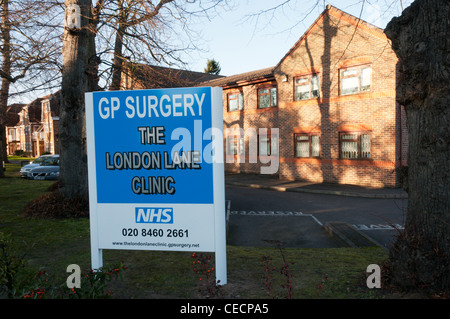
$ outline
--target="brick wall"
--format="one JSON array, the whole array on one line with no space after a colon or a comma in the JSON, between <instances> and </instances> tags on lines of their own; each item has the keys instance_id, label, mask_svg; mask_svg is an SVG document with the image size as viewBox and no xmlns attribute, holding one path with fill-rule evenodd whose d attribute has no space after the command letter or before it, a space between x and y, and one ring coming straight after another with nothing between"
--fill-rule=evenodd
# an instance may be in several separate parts
<instances>
[{"instance_id":1,"label":"brick wall","mask_svg":"<svg viewBox=\"0 0 450 319\"><path fill-rule=\"evenodd\" d=\"M257 88L265 83L247 83L240 86L224 87L224 128L241 128L245 131L250 128L279 128L279 150L280 162L278 171L280 178L309 180L317 182L327 182L379 187L398 187L396 168L406 161L407 137L404 121L405 114L395 101L397 59L383 31L332 7L328 8L299 40L274 69L274 78L266 81L277 85L278 108L257 109ZM367 92L347 95L340 95L340 69L359 65L371 65L372 69L371 89ZM356 132L365 130L371 136L370 159L341 159L340 154L339 132ZM313 158L295 158L294 132L305 132L313 130L320 140L320 156ZM294 77L313 73L319 76L320 97L299 101L294 101ZM234 162L226 165L227 170L259 173L261 163L249 163L248 158L234 156ZM244 110L229 112L227 108L227 93L240 91L244 94ZM248 136L245 141L248 153Z\"/></svg>"}]
</instances>

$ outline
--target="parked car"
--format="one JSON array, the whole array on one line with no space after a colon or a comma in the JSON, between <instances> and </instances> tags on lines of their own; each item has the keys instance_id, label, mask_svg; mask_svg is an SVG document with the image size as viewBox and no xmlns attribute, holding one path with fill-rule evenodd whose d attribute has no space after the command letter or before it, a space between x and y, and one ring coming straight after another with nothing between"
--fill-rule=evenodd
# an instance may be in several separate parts
<instances>
[{"instance_id":1,"label":"parked car","mask_svg":"<svg viewBox=\"0 0 450 319\"><path fill-rule=\"evenodd\" d=\"M42 155L35 159L35 160L24 166L20 169L20 176L24 178L26 178L28 177L28 173L34 168L38 167L44 160L45 159L53 156L55 155Z\"/></svg>"},{"instance_id":2,"label":"parked car","mask_svg":"<svg viewBox=\"0 0 450 319\"><path fill-rule=\"evenodd\" d=\"M36 180L54 180L58 179L59 175L60 168L59 163L59 155L54 155L49 157L45 158L39 166L32 169L28 172L28 178Z\"/></svg>"}]
</instances>

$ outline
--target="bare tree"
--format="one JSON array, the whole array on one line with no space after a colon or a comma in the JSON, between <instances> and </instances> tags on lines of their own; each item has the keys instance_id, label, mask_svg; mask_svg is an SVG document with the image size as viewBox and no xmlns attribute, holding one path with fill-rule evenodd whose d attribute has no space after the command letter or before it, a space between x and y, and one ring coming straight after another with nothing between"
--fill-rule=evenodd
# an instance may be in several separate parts
<instances>
[{"instance_id":1,"label":"bare tree","mask_svg":"<svg viewBox=\"0 0 450 319\"><path fill-rule=\"evenodd\" d=\"M196 16L208 17L214 8L225 2L224 0L191 1L161 0L157 1L139 0L117 0L113 5L109 5L104 12L104 16L109 18L109 25L114 34L113 53L113 61L110 74L112 78L109 90L120 90L121 76L127 69L122 68L122 64L127 61L146 63L165 64L177 63L183 65L183 60L177 53L185 53L196 47L196 40L201 37L193 35L193 31L189 25L189 18ZM181 44L179 40L181 36L189 39L187 44Z\"/></svg>"},{"instance_id":2,"label":"bare tree","mask_svg":"<svg viewBox=\"0 0 450 319\"><path fill-rule=\"evenodd\" d=\"M57 56L59 55L58 45L54 33L43 17L47 15L48 7L41 4L37 5L36 1L20 0L22 1L6 0L1 0L1 23L0 27L1 51L2 63L0 71L1 82L0 105L0 161L7 161L6 152L6 140L5 131L6 109L8 104L8 100L11 95L11 86L20 83L22 87L18 90L23 92L36 84L36 81L42 81L44 77L44 73L51 79L55 79L56 75ZM0 170L0 177L4 176L3 170ZM36 80L30 80L30 75L34 76ZM35 19L39 16L40 22Z\"/></svg>"},{"instance_id":3,"label":"bare tree","mask_svg":"<svg viewBox=\"0 0 450 319\"><path fill-rule=\"evenodd\" d=\"M112 79L110 87L110 90L116 90L120 89L122 69L122 63L125 59L123 53L123 47L125 43L125 37L132 37L142 42L148 43L151 37L148 33L144 38L142 34L136 27L149 23L152 29L156 28L158 24L153 21L160 11L165 5L174 1L175 0L161 0L155 5L148 1L136 0L117 0L117 18L113 63L112 68ZM152 45L147 45L149 48L149 54L151 54L153 50L151 50Z\"/></svg>"},{"instance_id":4,"label":"bare tree","mask_svg":"<svg viewBox=\"0 0 450 319\"><path fill-rule=\"evenodd\" d=\"M175 50L168 44L161 41L161 35L166 28L170 28L171 18L181 20L193 15L212 9L223 0L210 0L202 2L210 4L204 8L201 1L162 0L158 1L144 0L97 0L94 6L91 0L64 0L66 23L63 40L62 104L60 114L60 146L61 152L60 191L67 197L71 198L76 197L87 198L88 195L84 92L99 90L100 64L108 64L100 57L112 53L113 59L111 71L112 82L110 89L120 89L120 79L122 71L122 64L126 59L124 52L137 56L140 52L139 58L145 58L145 54L157 62L175 57ZM79 26L70 26L74 20L78 19L76 12L79 7ZM196 10L188 11L188 6L194 6ZM104 46L99 50L96 45ZM110 46L112 37L114 45Z\"/></svg>"}]
</instances>

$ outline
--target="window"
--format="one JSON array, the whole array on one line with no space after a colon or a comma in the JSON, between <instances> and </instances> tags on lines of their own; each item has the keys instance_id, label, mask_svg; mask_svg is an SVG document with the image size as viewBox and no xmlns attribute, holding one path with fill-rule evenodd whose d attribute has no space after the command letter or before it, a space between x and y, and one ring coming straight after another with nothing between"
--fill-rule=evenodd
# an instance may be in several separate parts
<instances>
[{"instance_id":1,"label":"window","mask_svg":"<svg viewBox=\"0 0 450 319\"><path fill-rule=\"evenodd\" d=\"M277 105L277 91L276 87L271 87L273 88L263 88L258 90L258 108L263 108L276 107Z\"/></svg>"},{"instance_id":2,"label":"window","mask_svg":"<svg viewBox=\"0 0 450 319\"><path fill-rule=\"evenodd\" d=\"M10 129L9 132L9 140L11 141L15 141L16 139L16 130L14 129Z\"/></svg>"},{"instance_id":3,"label":"window","mask_svg":"<svg viewBox=\"0 0 450 319\"><path fill-rule=\"evenodd\" d=\"M233 155L244 154L244 148L245 146L243 137L235 136L228 136L227 139L228 146L227 147L227 155Z\"/></svg>"},{"instance_id":4,"label":"window","mask_svg":"<svg viewBox=\"0 0 450 319\"><path fill-rule=\"evenodd\" d=\"M227 139L228 143L227 152L228 155L237 155L238 153L238 142L237 140L238 138L234 136L229 136Z\"/></svg>"},{"instance_id":5,"label":"window","mask_svg":"<svg viewBox=\"0 0 450 319\"><path fill-rule=\"evenodd\" d=\"M340 70L340 94L343 95L353 94L368 91L371 89L372 73L372 69L370 65L363 65L361 66L348 68Z\"/></svg>"},{"instance_id":6,"label":"window","mask_svg":"<svg viewBox=\"0 0 450 319\"><path fill-rule=\"evenodd\" d=\"M243 109L243 94L241 93L235 93L231 94L228 94L228 111L232 111L241 110Z\"/></svg>"},{"instance_id":7,"label":"window","mask_svg":"<svg viewBox=\"0 0 450 319\"><path fill-rule=\"evenodd\" d=\"M320 153L319 137L318 135L298 134L294 134L295 152L295 157L304 158L315 157L319 157Z\"/></svg>"},{"instance_id":8,"label":"window","mask_svg":"<svg viewBox=\"0 0 450 319\"><path fill-rule=\"evenodd\" d=\"M262 156L271 156L278 155L278 129L267 129L267 134L259 134L258 138L259 140L258 146L259 148L259 155Z\"/></svg>"},{"instance_id":9,"label":"window","mask_svg":"<svg viewBox=\"0 0 450 319\"><path fill-rule=\"evenodd\" d=\"M340 157L343 159L366 159L371 158L371 137L369 132L362 133L356 132L352 132L350 133L340 133Z\"/></svg>"},{"instance_id":10,"label":"window","mask_svg":"<svg viewBox=\"0 0 450 319\"><path fill-rule=\"evenodd\" d=\"M294 82L295 88L295 100L304 100L319 97L319 76L313 74L309 75L295 78Z\"/></svg>"}]
</instances>

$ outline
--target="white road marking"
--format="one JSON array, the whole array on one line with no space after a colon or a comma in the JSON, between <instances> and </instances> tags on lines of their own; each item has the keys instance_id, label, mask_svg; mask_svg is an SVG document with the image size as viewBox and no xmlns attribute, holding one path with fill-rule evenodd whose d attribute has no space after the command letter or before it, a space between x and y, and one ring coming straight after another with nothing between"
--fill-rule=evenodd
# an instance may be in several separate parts
<instances>
[{"instance_id":1,"label":"white road marking","mask_svg":"<svg viewBox=\"0 0 450 319\"><path fill-rule=\"evenodd\" d=\"M229 219L230 213L231 200L226 200L226 220L228 223Z\"/></svg>"},{"instance_id":2,"label":"white road marking","mask_svg":"<svg viewBox=\"0 0 450 319\"><path fill-rule=\"evenodd\" d=\"M231 202L230 200L227 200L227 220L228 222L231 215L252 216L294 216L311 217L315 222L321 226L323 226L323 223L317 219L314 215L310 214L305 214L299 211L289 211L267 210L249 210L251 211L243 210L230 210ZM372 224L368 225L362 224L351 224L358 230L402 230L405 228L399 224Z\"/></svg>"},{"instance_id":3,"label":"white road marking","mask_svg":"<svg viewBox=\"0 0 450 319\"><path fill-rule=\"evenodd\" d=\"M316 217L311 214L303 214L302 212L296 211L291 211L261 210L254 210L250 211L242 210L234 210L232 211L228 210L227 213L227 220L229 220L229 216L232 215L253 216L292 216L311 217L315 222L321 226L323 226L323 223L319 221Z\"/></svg>"},{"instance_id":4,"label":"white road marking","mask_svg":"<svg viewBox=\"0 0 450 319\"><path fill-rule=\"evenodd\" d=\"M398 224L372 224L368 225L360 224L353 224L354 227L358 230L394 230L398 229L399 230L403 230L404 228L402 225Z\"/></svg>"},{"instance_id":5,"label":"white road marking","mask_svg":"<svg viewBox=\"0 0 450 319\"><path fill-rule=\"evenodd\" d=\"M252 216L250 215L259 216L309 216L311 215L306 215L301 212L295 211L278 211L270 210L266 211L262 210L253 210L249 211L241 210L232 210L234 211L230 211L230 215L241 215Z\"/></svg>"}]
</instances>

